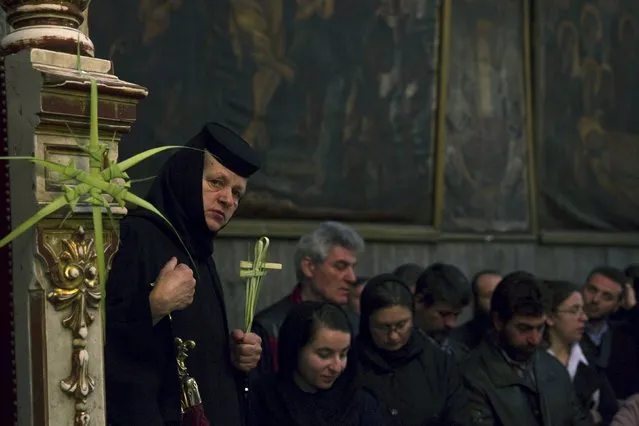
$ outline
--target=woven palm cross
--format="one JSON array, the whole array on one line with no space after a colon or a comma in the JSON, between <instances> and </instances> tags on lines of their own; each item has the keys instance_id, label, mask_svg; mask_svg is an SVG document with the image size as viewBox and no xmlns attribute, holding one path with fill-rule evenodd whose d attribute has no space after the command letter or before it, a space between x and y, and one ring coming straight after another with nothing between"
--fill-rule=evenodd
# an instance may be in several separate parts
<instances>
[{"instance_id":1,"label":"woven palm cross","mask_svg":"<svg viewBox=\"0 0 639 426\"><path fill-rule=\"evenodd\" d=\"M245 331L249 332L251 329L259 294L260 285L263 278L269 270L282 270L282 264L269 262L266 261L268 249L270 242L267 237L261 237L257 242L254 249L254 260L240 261L240 277L246 280L247 289L246 294L245 317Z\"/></svg>"}]
</instances>

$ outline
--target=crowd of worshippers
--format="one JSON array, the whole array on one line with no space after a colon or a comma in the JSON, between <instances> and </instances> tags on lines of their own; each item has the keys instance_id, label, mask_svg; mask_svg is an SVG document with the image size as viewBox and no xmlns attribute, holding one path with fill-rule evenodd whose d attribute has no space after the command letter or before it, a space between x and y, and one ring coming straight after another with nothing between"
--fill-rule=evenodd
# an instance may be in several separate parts
<instances>
[{"instance_id":1,"label":"crowd of worshippers","mask_svg":"<svg viewBox=\"0 0 639 426\"><path fill-rule=\"evenodd\" d=\"M254 330L265 343L251 398L254 424L287 424L292 415L297 424L313 424L311 418L330 412L326 424L453 425L639 425L639 417L630 418L629 412L639 413L639 335L639 313L636 305L634 279L639 267L631 266L624 272L612 266L595 267L581 284L538 277L523 271L480 270L469 280L457 266L440 262L429 265L403 264L394 270L369 278L355 275L356 258L364 249L363 239L348 225L327 221L299 240L294 259L298 282L291 294L256 315ZM472 307L473 318L460 326L457 322L461 313ZM359 389L350 398L345 397L349 385ZM289 403L298 407L296 414L284 408ZM322 397L316 401L313 390L321 390ZM277 418L277 423L259 420Z\"/></svg>"},{"instance_id":2,"label":"crowd of worshippers","mask_svg":"<svg viewBox=\"0 0 639 426\"><path fill-rule=\"evenodd\" d=\"M223 293L214 258L214 238L233 216L245 192L248 179L261 167L256 153L236 134L218 123L209 123L163 166L146 197L173 225L146 211L132 210L120 224L120 245L107 282L105 366L108 426L184 426L174 337L197 342L184 363L198 385L204 413L213 426L256 426L501 425L506 426L639 425L639 309L635 298L639 267L629 266L625 272L608 265L594 268L580 284L518 271L483 270L469 279L456 265L440 262L428 265L406 264L372 278L357 275L357 260L365 251L364 239L346 223L324 222L299 239L291 264L297 274L289 295L255 315L252 331L229 330ZM472 309L472 320L458 325L461 313Z\"/></svg>"}]
</instances>

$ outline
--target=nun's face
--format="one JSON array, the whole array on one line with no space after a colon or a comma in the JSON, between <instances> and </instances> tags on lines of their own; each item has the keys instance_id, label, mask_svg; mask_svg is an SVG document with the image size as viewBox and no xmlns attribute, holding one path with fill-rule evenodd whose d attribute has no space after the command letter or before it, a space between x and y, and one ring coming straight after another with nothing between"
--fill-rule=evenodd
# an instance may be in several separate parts
<instances>
[{"instance_id":1,"label":"nun's face","mask_svg":"<svg viewBox=\"0 0 639 426\"><path fill-rule=\"evenodd\" d=\"M395 305L383 308L376 311L369 317L369 326L372 339L374 344L378 347L385 350L392 351L401 349L408 341L411 335L413 328L413 315L410 309L404 306Z\"/></svg>"},{"instance_id":2,"label":"nun's face","mask_svg":"<svg viewBox=\"0 0 639 426\"><path fill-rule=\"evenodd\" d=\"M347 354L351 345L351 335L346 332L336 330L332 330L324 326L320 326L317 331L312 341L307 344L299 353L298 368L294 376L296 384L305 392L314 392L319 389L324 390L330 388L345 369L347 362Z\"/></svg>"},{"instance_id":3,"label":"nun's face","mask_svg":"<svg viewBox=\"0 0 639 426\"><path fill-rule=\"evenodd\" d=\"M211 231L216 232L223 228L228 222L236 211L239 201L246 191L247 179L240 176L234 173L225 167L212 156L208 153L205 153L205 161L203 174L202 187L204 215L207 226Z\"/></svg>"}]
</instances>

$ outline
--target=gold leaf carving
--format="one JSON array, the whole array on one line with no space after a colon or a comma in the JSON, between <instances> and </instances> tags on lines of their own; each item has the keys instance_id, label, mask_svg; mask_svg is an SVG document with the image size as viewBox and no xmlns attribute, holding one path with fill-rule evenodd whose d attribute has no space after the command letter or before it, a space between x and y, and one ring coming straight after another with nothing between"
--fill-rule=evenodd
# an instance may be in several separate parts
<instances>
[{"instance_id":1,"label":"gold leaf carving","mask_svg":"<svg viewBox=\"0 0 639 426\"><path fill-rule=\"evenodd\" d=\"M71 239L61 239L63 250L59 255L56 264L56 268L51 271L51 279L54 285L53 289L48 295L48 299L54 306L56 310L68 310L70 314L63 319L63 325L72 331L75 336L86 338L88 326L94 321L95 315L88 309L97 310L101 297L98 280L96 261L97 257L94 248L94 240L87 238L84 230L81 226L77 232Z\"/></svg>"},{"instance_id":2,"label":"gold leaf carving","mask_svg":"<svg viewBox=\"0 0 639 426\"><path fill-rule=\"evenodd\" d=\"M72 343L71 368L68 376L60 381L60 389L76 401L74 426L88 426L92 420L86 403L87 399L96 388L96 379L89 374L89 353L87 349L87 341L89 328L95 319L101 298L97 268L97 255L95 251L94 238L86 232L83 226L79 225L73 229L61 229L56 226L38 228L38 252L46 262L47 272L51 287L46 297L56 310L65 312L62 322L63 326L72 332ZM115 232L105 232L105 256L108 264L114 253L117 246Z\"/></svg>"}]
</instances>

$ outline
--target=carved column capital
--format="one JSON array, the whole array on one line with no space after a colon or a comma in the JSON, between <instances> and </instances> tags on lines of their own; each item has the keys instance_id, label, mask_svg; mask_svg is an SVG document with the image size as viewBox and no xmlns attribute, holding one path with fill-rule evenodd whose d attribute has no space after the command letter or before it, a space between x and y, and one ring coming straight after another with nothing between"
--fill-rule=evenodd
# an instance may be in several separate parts
<instances>
[{"instance_id":1,"label":"carved column capital","mask_svg":"<svg viewBox=\"0 0 639 426\"><path fill-rule=\"evenodd\" d=\"M83 14L86 10L90 0L68 0L64 1L44 0L0 0L0 6L6 13L6 20L13 30L0 41L3 54L11 54L27 48L35 47L67 53L76 53L78 44L83 55L94 56L94 46L90 39L79 29L85 18Z\"/></svg>"}]
</instances>

